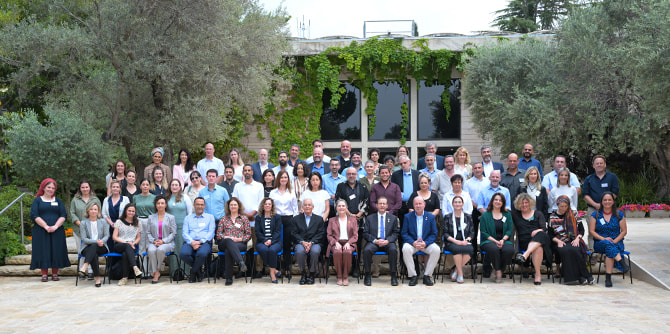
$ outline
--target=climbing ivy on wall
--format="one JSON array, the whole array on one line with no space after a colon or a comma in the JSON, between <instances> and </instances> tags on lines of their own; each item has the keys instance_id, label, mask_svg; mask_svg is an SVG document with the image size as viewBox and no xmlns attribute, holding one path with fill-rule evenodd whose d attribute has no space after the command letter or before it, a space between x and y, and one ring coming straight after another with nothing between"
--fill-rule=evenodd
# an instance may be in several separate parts
<instances>
[{"instance_id":1,"label":"climbing ivy on wall","mask_svg":"<svg viewBox=\"0 0 670 334\"><path fill-rule=\"evenodd\" d=\"M361 43L353 41L346 47L332 47L315 56L299 57L286 68L282 69L286 75L290 75L294 85L288 102L283 107L270 106L265 114L256 120L268 124L272 141L272 147L276 149L286 149L295 142L307 149L300 150L306 156L311 155L311 140L320 137L320 118L323 110L322 99L323 92L327 89L331 92L330 106L336 108L345 90L341 85L341 78L362 91L362 97L368 101L365 111L369 121L368 131L370 136L374 135L376 121L377 91L372 84L376 82L397 82L405 94L410 92L410 78L426 81L426 85L439 84L449 86L453 67L460 68L461 62L461 53L443 49L435 50L428 49L428 39L418 39L412 43L412 48L407 48L402 45L402 39L383 38L373 37ZM397 108L402 117L401 144L405 143L409 121L408 103L404 102ZM450 118L450 105L448 90L442 96L442 103L447 112L445 117ZM277 113L280 108L283 112Z\"/></svg>"}]
</instances>

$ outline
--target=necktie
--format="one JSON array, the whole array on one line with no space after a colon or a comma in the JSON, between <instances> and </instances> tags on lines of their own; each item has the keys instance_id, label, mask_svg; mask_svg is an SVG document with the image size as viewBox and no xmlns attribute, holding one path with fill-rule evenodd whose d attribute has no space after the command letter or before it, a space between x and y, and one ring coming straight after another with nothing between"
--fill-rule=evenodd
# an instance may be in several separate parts
<instances>
[{"instance_id":1,"label":"necktie","mask_svg":"<svg viewBox=\"0 0 670 334\"><path fill-rule=\"evenodd\" d=\"M385 239L385 216L383 215L381 215L380 222L380 239Z\"/></svg>"}]
</instances>

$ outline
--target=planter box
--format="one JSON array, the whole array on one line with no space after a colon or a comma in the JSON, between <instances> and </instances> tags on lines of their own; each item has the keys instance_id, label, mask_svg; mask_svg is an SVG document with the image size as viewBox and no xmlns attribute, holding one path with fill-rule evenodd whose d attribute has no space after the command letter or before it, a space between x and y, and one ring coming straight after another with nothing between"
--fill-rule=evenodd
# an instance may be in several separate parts
<instances>
[{"instance_id":1,"label":"planter box","mask_svg":"<svg viewBox=\"0 0 670 334\"><path fill-rule=\"evenodd\" d=\"M644 218L646 214L646 212L644 211L625 211L625 216L628 218Z\"/></svg>"},{"instance_id":2,"label":"planter box","mask_svg":"<svg viewBox=\"0 0 670 334\"><path fill-rule=\"evenodd\" d=\"M651 218L666 218L670 217L670 211L660 210L650 210L649 213Z\"/></svg>"}]
</instances>

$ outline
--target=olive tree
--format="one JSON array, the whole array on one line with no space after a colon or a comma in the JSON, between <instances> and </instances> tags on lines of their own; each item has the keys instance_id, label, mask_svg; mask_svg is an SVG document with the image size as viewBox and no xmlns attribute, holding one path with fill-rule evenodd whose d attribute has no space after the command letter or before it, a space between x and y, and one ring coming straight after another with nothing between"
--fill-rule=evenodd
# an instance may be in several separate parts
<instances>
[{"instance_id":1,"label":"olive tree","mask_svg":"<svg viewBox=\"0 0 670 334\"><path fill-rule=\"evenodd\" d=\"M273 87L284 80L274 72L287 48L286 15L282 10L268 12L254 0L126 0L72 1L50 1L51 18L38 20L29 18L3 28L3 38L0 42L0 61L13 69L11 80L13 88L19 90L28 89L47 74L53 84L45 100L63 105L79 114L85 121L101 131L103 141L122 145L133 165L142 166L149 162L149 151L155 144L167 148L166 157L171 158L171 149L201 147L206 140L226 140L231 126L228 114L234 107L249 113L263 112L265 104L272 98L282 99L282 94L269 94Z\"/></svg>"}]
</instances>

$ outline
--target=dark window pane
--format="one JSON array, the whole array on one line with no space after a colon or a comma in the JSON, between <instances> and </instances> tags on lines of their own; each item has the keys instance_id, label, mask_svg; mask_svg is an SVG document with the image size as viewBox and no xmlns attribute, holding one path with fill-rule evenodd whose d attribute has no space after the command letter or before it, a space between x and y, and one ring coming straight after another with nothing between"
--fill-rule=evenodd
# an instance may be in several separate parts
<instances>
[{"instance_id":1,"label":"dark window pane","mask_svg":"<svg viewBox=\"0 0 670 334\"><path fill-rule=\"evenodd\" d=\"M420 80L420 87L418 93L418 140L424 140L447 139L460 139L460 79L451 79L451 85L447 87L449 95L451 110L449 120L446 119L446 112L443 106L441 96L445 89L445 85L434 85L427 87L424 80Z\"/></svg>"},{"instance_id":2,"label":"dark window pane","mask_svg":"<svg viewBox=\"0 0 670 334\"><path fill-rule=\"evenodd\" d=\"M397 140L401 139L401 121L402 123L401 107L402 103L406 102L409 109L410 101L409 95L403 93L400 85L396 82L390 82L382 83L375 82L373 85L378 92L378 101L375 112L376 120L376 124L374 134L368 138L371 140ZM408 121L406 139L410 139L410 126Z\"/></svg>"},{"instance_id":3,"label":"dark window pane","mask_svg":"<svg viewBox=\"0 0 670 334\"><path fill-rule=\"evenodd\" d=\"M342 96L336 109L331 108L330 104L331 94L329 90L325 90L322 97L323 105L323 113L320 122L322 140L341 140L345 139L354 140L361 140L360 119L360 90L349 84L342 84L346 91Z\"/></svg>"}]
</instances>

